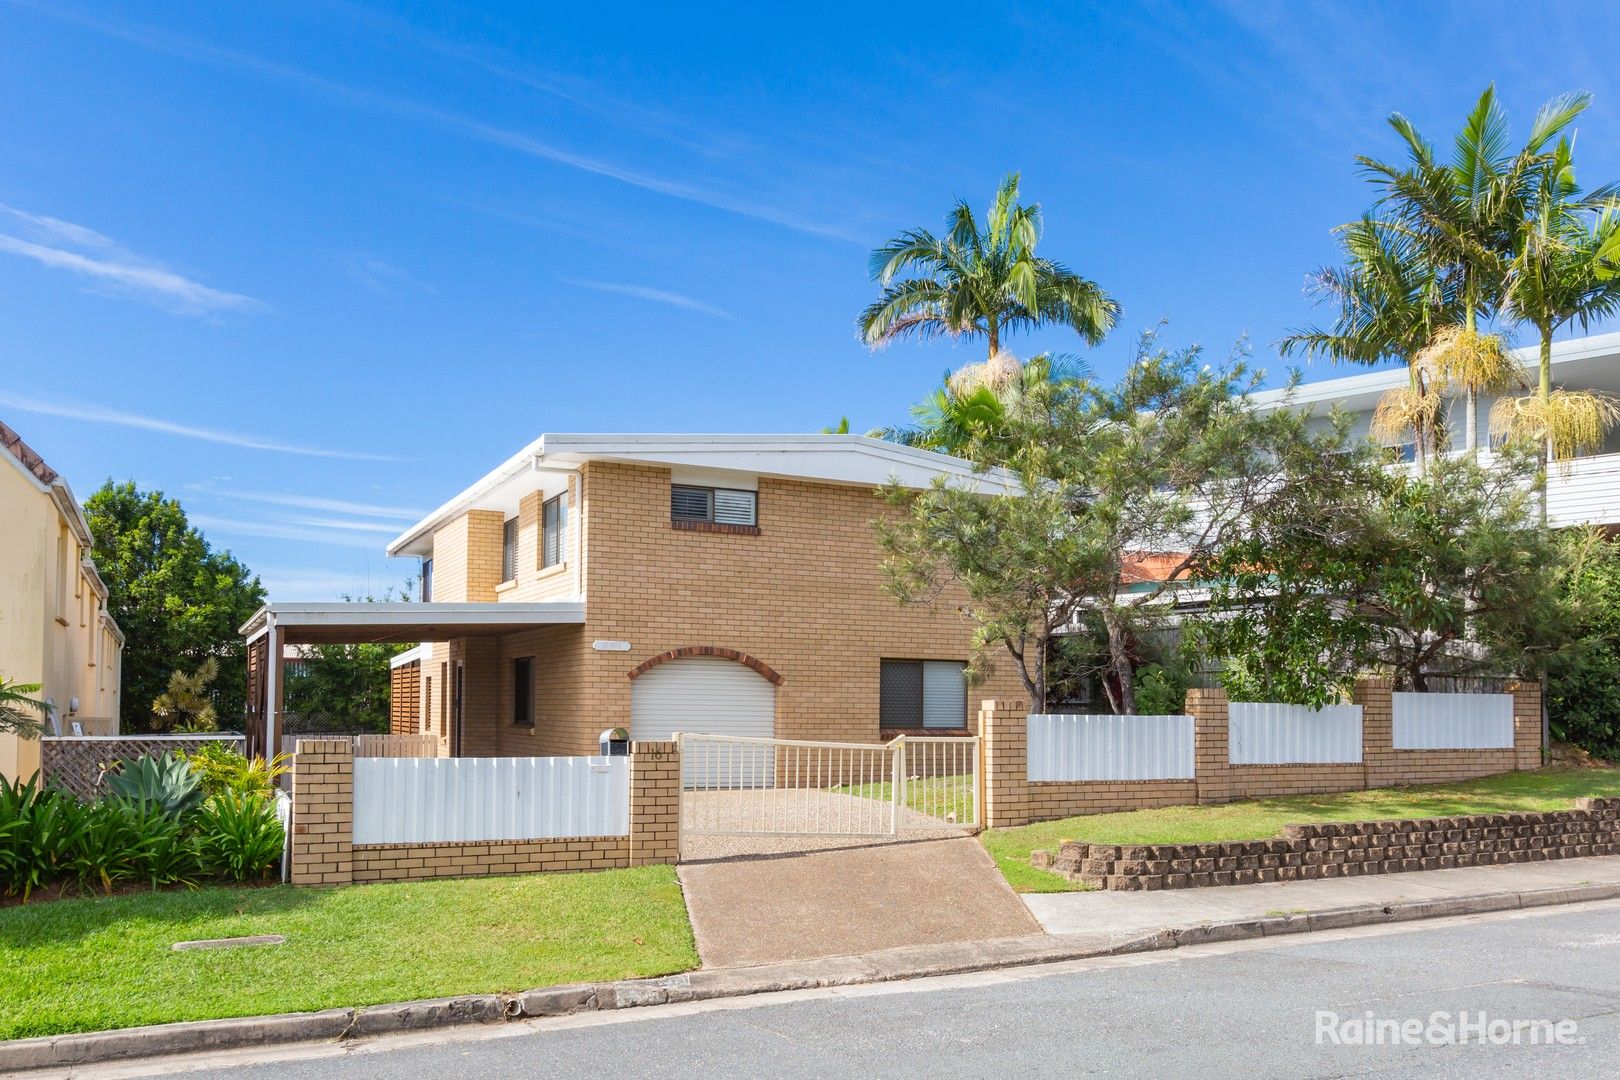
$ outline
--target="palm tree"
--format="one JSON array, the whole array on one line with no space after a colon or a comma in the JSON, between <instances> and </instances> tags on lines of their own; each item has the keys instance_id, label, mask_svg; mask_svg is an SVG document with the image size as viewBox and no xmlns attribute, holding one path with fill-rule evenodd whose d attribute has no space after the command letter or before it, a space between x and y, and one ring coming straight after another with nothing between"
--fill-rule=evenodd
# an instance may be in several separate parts
<instances>
[{"instance_id":1,"label":"palm tree","mask_svg":"<svg viewBox=\"0 0 1620 1080\"><path fill-rule=\"evenodd\" d=\"M1043 220L1039 204L1019 204L1019 175L1015 172L1002 181L982 227L967 204L960 201L948 217L946 233L940 238L925 230L907 230L871 253L870 276L883 287L878 299L863 311L857 323L863 340L874 348L910 335L985 338L988 351L983 381L1004 380L1015 361L1003 356L1002 339L1012 332L1047 325L1069 326L1092 346L1100 343L1117 322L1121 306L1097 284L1036 253ZM915 276L899 277L910 270Z\"/></svg>"},{"instance_id":2,"label":"palm tree","mask_svg":"<svg viewBox=\"0 0 1620 1080\"><path fill-rule=\"evenodd\" d=\"M1491 317L1503 304L1516 235L1543 172L1553 163L1547 148L1591 101L1588 92L1566 94L1546 103L1538 113L1526 143L1516 151L1509 150L1507 121L1491 86L1484 91L1455 139L1451 161L1442 163L1411 121L1397 112L1388 121L1405 143L1407 162L1401 167L1366 157L1357 158L1371 180L1384 190L1380 201L1388 208L1390 225L1409 234L1443 275L1454 278L1464 315L1460 326L1440 328L1421 362L1432 365L1446 383L1463 388L1466 396L1466 438L1470 454L1477 449L1477 398L1480 391L1508 389L1520 380L1518 367L1499 335L1479 333L1479 319Z\"/></svg>"},{"instance_id":3,"label":"palm tree","mask_svg":"<svg viewBox=\"0 0 1620 1080\"><path fill-rule=\"evenodd\" d=\"M1620 279L1600 276L1601 251L1620 237L1620 207L1603 205L1609 192L1603 189L1584 201L1574 177L1570 140L1561 139L1547 168L1543 170L1529 213L1522 221L1505 297L1507 309L1515 318L1536 328L1539 336L1539 381L1534 396L1502 398L1492 412L1492 426L1511 439L1535 442L1544 454L1544 464L1566 463L1580 452L1595 449L1620 417L1620 407L1606 394L1552 389L1551 350L1554 332L1574 321L1586 329L1593 321L1620 313ZM1546 515L1545 474L1539 480L1543 519Z\"/></svg>"},{"instance_id":4,"label":"palm tree","mask_svg":"<svg viewBox=\"0 0 1620 1080\"><path fill-rule=\"evenodd\" d=\"M43 719L47 710L45 703L32 696L41 690L40 684L21 684L7 680L4 676L0 676L0 732L10 732L26 739L38 737L44 730Z\"/></svg>"},{"instance_id":5,"label":"palm tree","mask_svg":"<svg viewBox=\"0 0 1620 1080\"><path fill-rule=\"evenodd\" d=\"M1343 268L1321 268L1313 276L1308 289L1319 301L1336 304L1339 312L1331 328L1297 330L1278 342L1279 353L1368 365L1399 359L1408 366L1409 386L1384 394L1374 415L1371 435L1381 441L1398 445L1413 436L1418 467L1426 470L1428 453L1437 448L1441 395L1436 373L1417 362L1437 328L1461 316L1456 294L1410 235L1370 216L1337 229L1346 256Z\"/></svg>"}]
</instances>

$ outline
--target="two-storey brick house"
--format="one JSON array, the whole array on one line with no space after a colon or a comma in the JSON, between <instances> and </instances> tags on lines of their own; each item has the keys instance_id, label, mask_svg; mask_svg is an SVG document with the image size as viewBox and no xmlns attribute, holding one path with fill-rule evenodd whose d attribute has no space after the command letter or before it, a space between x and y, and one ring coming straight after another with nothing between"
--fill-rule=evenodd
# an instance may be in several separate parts
<instances>
[{"instance_id":1,"label":"two-storey brick house","mask_svg":"<svg viewBox=\"0 0 1620 1080\"><path fill-rule=\"evenodd\" d=\"M441 753L471 757L594 753L604 728L626 727L635 739L666 738L675 731L875 742L898 730L966 731L973 723L963 676L973 630L949 592L930 605L901 605L883 591L882 556L873 522L890 511L879 489L891 481L921 489L941 478L992 493L1007 490L1007 478L981 475L960 459L858 436L569 435L548 433L394 540L387 553L422 559L422 599L412 604L270 604L243 629L253 644L250 678L255 736L274 731L278 678L265 661L287 643L348 640L420 642L394 668L395 731L435 734ZM1022 696L1021 683L1004 660L972 696Z\"/></svg>"}]
</instances>

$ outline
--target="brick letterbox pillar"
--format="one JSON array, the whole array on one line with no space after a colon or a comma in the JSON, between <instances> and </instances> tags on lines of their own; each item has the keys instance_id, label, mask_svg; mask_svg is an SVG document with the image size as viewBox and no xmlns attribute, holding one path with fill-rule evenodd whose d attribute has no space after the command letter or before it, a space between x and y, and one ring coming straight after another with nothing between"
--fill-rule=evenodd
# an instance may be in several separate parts
<instances>
[{"instance_id":1,"label":"brick letterbox pillar","mask_svg":"<svg viewBox=\"0 0 1620 1080\"><path fill-rule=\"evenodd\" d=\"M679 856L679 827L681 803L681 758L678 745L672 741L641 741L632 743L630 749L630 808L629 861L632 866L676 863Z\"/></svg>"},{"instance_id":2,"label":"brick letterbox pillar","mask_svg":"<svg viewBox=\"0 0 1620 1080\"><path fill-rule=\"evenodd\" d=\"M1230 742L1228 694L1221 688L1190 688L1187 692L1184 709L1194 720L1194 770L1197 786L1197 802L1203 804L1231 802L1235 796L1230 775L1229 746Z\"/></svg>"}]
</instances>

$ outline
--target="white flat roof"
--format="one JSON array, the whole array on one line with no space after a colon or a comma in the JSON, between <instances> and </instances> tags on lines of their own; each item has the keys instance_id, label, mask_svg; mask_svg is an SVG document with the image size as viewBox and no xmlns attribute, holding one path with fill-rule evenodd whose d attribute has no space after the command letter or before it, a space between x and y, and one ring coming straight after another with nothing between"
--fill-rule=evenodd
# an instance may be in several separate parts
<instances>
[{"instance_id":1,"label":"white flat roof","mask_svg":"<svg viewBox=\"0 0 1620 1080\"><path fill-rule=\"evenodd\" d=\"M383 642L419 643L482 634L498 634L531 627L565 624L584 624L585 608L582 600L520 603L277 603L263 605L238 631L250 641L266 633L273 620L285 643L350 643Z\"/></svg>"},{"instance_id":2,"label":"white flat roof","mask_svg":"<svg viewBox=\"0 0 1620 1080\"><path fill-rule=\"evenodd\" d=\"M533 471L574 470L587 461L607 461L721 470L781 478L880 487L894 480L908 487L924 488L941 476L972 482L991 494L1016 490L1016 481L1003 471L976 472L972 463L956 457L860 435L793 434L606 434L546 433L401 534L386 548L389 556L421 554L418 545L443 523L483 502L500 502L509 486Z\"/></svg>"},{"instance_id":3,"label":"white flat roof","mask_svg":"<svg viewBox=\"0 0 1620 1080\"><path fill-rule=\"evenodd\" d=\"M1406 367L1393 368L1301 383L1289 398L1285 388L1261 391L1251 396L1254 403L1262 408L1280 405L1286 401L1295 407L1315 404L1338 403L1351 410L1371 409L1386 391L1405 385L1409 377ZM1597 377L1612 380L1613 365L1620 360L1620 332L1553 342L1551 357L1555 380ZM1533 371L1539 363L1539 343L1513 350L1521 364Z\"/></svg>"}]
</instances>

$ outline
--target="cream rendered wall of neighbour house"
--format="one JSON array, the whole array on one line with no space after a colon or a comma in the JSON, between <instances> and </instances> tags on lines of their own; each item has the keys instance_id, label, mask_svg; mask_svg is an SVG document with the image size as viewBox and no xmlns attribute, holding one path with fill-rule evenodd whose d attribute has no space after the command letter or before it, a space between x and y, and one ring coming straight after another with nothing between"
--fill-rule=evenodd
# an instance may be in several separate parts
<instances>
[{"instance_id":1,"label":"cream rendered wall of neighbour house","mask_svg":"<svg viewBox=\"0 0 1620 1080\"><path fill-rule=\"evenodd\" d=\"M431 643L423 662L419 694L422 728L439 736L442 753L468 756L595 753L604 728L631 727L637 679L669 677L663 665L721 665L729 684L774 704L770 732L780 738L877 742L884 730L881 663L961 663L970 657L972 625L960 612L966 597L949 590L932 605L901 605L883 590L882 558L873 522L891 512L876 484L832 477L770 475L768 457L709 455L731 468L639 460L581 451L562 466L530 472L437 521L411 551L432 558L433 602L584 600L585 624L547 626L499 636ZM755 522L747 526L674 521L673 486L753 492ZM976 715L966 699L1023 696L1022 685L1009 658L998 657L988 681L958 694L952 730L970 730ZM563 519L560 539L544 551L547 505ZM530 685L526 707L515 694L523 679ZM458 735L453 721L459 691L463 723Z\"/></svg>"},{"instance_id":2,"label":"cream rendered wall of neighbour house","mask_svg":"<svg viewBox=\"0 0 1620 1080\"><path fill-rule=\"evenodd\" d=\"M64 482L12 429L0 423L0 675L21 684L42 684L38 697L51 702L55 726L66 735L76 722L86 734L117 732L122 634L106 611L106 589L89 560L89 536L81 510ZM39 742L0 732L0 776L29 777L39 768Z\"/></svg>"}]
</instances>

